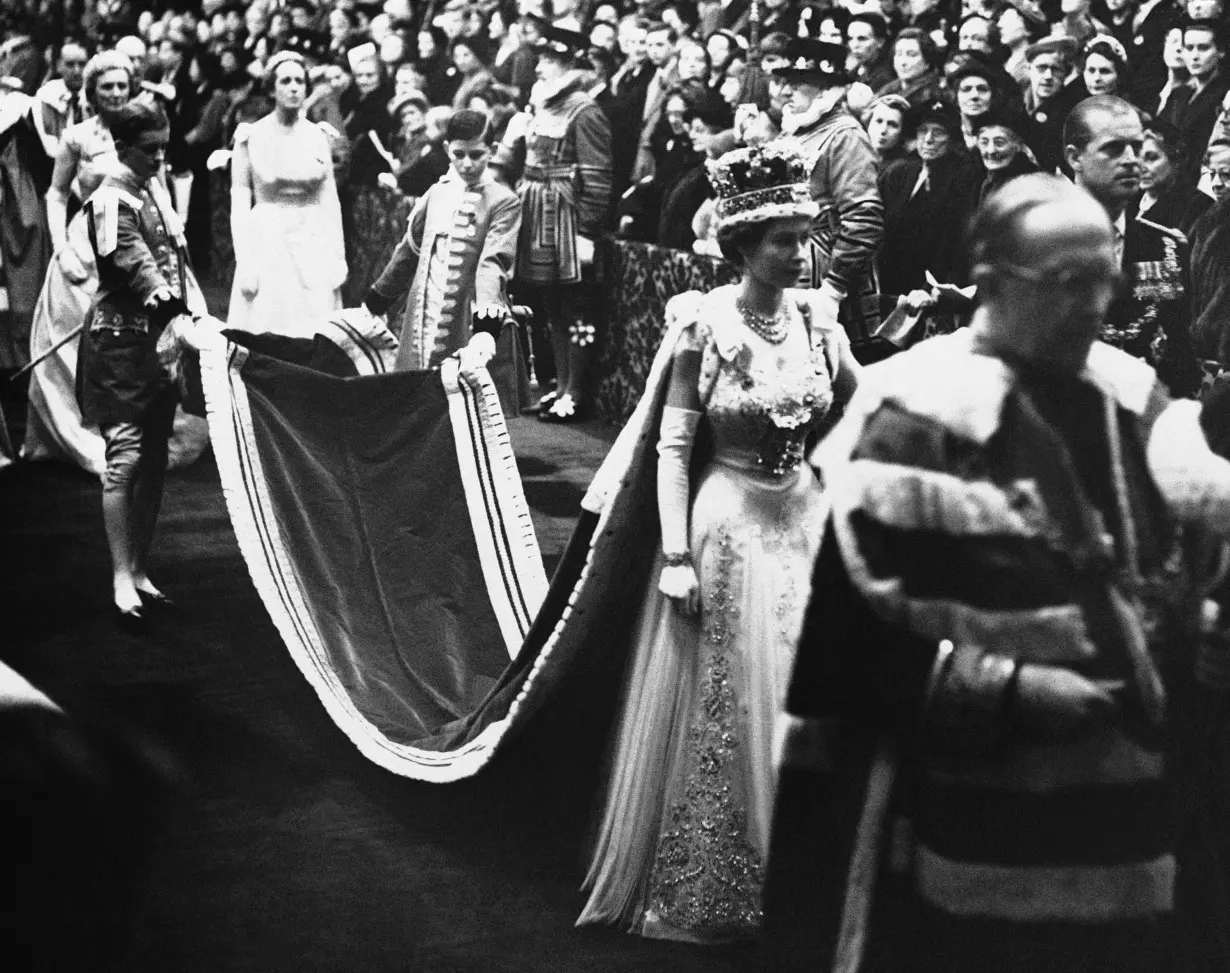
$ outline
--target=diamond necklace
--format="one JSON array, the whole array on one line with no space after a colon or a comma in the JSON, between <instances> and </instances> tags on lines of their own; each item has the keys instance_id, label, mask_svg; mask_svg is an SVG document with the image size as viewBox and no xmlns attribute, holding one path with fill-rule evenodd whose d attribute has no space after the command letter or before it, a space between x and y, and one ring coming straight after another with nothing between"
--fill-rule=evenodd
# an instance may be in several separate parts
<instances>
[{"instance_id":1,"label":"diamond necklace","mask_svg":"<svg viewBox=\"0 0 1230 973\"><path fill-rule=\"evenodd\" d=\"M762 339L771 344L779 344L784 341L789 329L790 319L786 309L784 300L774 315L765 315L751 310L741 295L735 302L736 308L742 316L747 326Z\"/></svg>"}]
</instances>

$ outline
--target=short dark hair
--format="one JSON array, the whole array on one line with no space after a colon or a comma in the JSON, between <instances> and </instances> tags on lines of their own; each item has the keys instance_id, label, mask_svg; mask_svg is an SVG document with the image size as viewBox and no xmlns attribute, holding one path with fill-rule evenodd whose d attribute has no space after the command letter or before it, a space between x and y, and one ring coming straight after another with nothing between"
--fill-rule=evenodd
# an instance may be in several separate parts
<instances>
[{"instance_id":1,"label":"short dark hair","mask_svg":"<svg viewBox=\"0 0 1230 973\"><path fill-rule=\"evenodd\" d=\"M169 131L169 122L167 116L158 102L151 103L143 100L130 100L118 110L109 125L110 131L116 143L131 146L143 135L150 132Z\"/></svg>"},{"instance_id":2,"label":"short dark hair","mask_svg":"<svg viewBox=\"0 0 1230 973\"><path fill-rule=\"evenodd\" d=\"M1226 51L1226 36L1222 26L1218 21L1210 19L1201 19L1185 18L1179 25L1184 35L1191 30L1201 30L1208 31L1212 36L1214 45L1221 51Z\"/></svg>"},{"instance_id":3,"label":"short dark hair","mask_svg":"<svg viewBox=\"0 0 1230 973\"><path fill-rule=\"evenodd\" d=\"M1111 95L1098 95L1089 97L1077 103L1067 117L1063 129L1063 145L1075 148L1078 152L1084 150L1094 138L1092 119L1099 114L1109 114L1113 116L1132 114L1140 118L1140 110L1124 99Z\"/></svg>"},{"instance_id":4,"label":"short dark hair","mask_svg":"<svg viewBox=\"0 0 1230 973\"><path fill-rule=\"evenodd\" d=\"M881 15L871 11L866 11L851 15L846 29L856 23L863 23L868 25L877 39L883 41L887 39L889 31L887 20Z\"/></svg>"},{"instance_id":5,"label":"short dark hair","mask_svg":"<svg viewBox=\"0 0 1230 973\"><path fill-rule=\"evenodd\" d=\"M454 39L448 49L448 56L451 61L458 47L466 47L482 65L489 66L491 57L489 48L486 42L480 37L463 35Z\"/></svg>"},{"instance_id":6,"label":"short dark hair","mask_svg":"<svg viewBox=\"0 0 1230 973\"><path fill-rule=\"evenodd\" d=\"M680 21L690 28L695 28L699 23L698 4L693 0L671 0L663 6L673 8Z\"/></svg>"},{"instance_id":7,"label":"short dark hair","mask_svg":"<svg viewBox=\"0 0 1230 973\"><path fill-rule=\"evenodd\" d=\"M606 79L610 78L617 69L617 57L604 47L592 46L586 50L585 57L594 68L601 71Z\"/></svg>"},{"instance_id":8,"label":"short dark hair","mask_svg":"<svg viewBox=\"0 0 1230 973\"><path fill-rule=\"evenodd\" d=\"M677 35L674 29L669 25L663 22L659 21L651 23L646 26L646 30L647 34L658 33L664 32L668 34L672 44L677 39Z\"/></svg>"},{"instance_id":9,"label":"short dark hair","mask_svg":"<svg viewBox=\"0 0 1230 973\"><path fill-rule=\"evenodd\" d=\"M790 42L790 36L783 32L774 31L762 38L760 46L762 56L785 56L787 48Z\"/></svg>"},{"instance_id":10,"label":"short dark hair","mask_svg":"<svg viewBox=\"0 0 1230 973\"><path fill-rule=\"evenodd\" d=\"M480 138L490 142L490 125L488 115L484 112L468 109L461 109L453 113L444 127L444 141L469 141Z\"/></svg>"}]
</instances>

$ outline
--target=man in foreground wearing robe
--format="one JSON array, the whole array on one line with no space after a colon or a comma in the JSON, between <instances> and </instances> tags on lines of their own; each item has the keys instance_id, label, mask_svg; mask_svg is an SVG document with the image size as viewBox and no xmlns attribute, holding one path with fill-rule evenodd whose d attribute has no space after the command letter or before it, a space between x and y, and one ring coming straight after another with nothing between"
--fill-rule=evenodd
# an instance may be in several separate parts
<instances>
[{"instance_id":1,"label":"man in foreground wearing robe","mask_svg":"<svg viewBox=\"0 0 1230 973\"><path fill-rule=\"evenodd\" d=\"M1209 533L1230 530L1230 464L1209 452L1194 401L1172 401L1149 366L1095 339L1120 280L1110 220L1095 199L1055 176L1023 176L996 194L973 221L970 260L981 303L969 329L925 343L869 372L845 419L822 448L825 480L832 503L786 709L779 800L764 911L774 969L827 968L835 947L836 970L1152 972L1168 967L1178 868L1172 750L1200 632L1202 585L1212 572Z\"/></svg>"}]
</instances>

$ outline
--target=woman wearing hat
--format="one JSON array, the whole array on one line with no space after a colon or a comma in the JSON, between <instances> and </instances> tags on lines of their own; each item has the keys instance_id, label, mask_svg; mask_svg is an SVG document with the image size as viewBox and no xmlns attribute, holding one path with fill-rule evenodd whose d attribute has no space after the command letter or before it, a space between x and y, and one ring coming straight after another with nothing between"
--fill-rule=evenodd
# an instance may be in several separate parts
<instances>
[{"instance_id":1,"label":"woman wearing hat","mask_svg":"<svg viewBox=\"0 0 1230 973\"><path fill-rule=\"evenodd\" d=\"M976 147L976 130L978 118L999 104L1019 104L1021 99L1010 76L1000 66L984 55L975 53L967 53L962 56L960 65L949 75L949 88L954 94L960 116L964 147L972 153Z\"/></svg>"},{"instance_id":2,"label":"woman wearing hat","mask_svg":"<svg viewBox=\"0 0 1230 973\"><path fill-rule=\"evenodd\" d=\"M423 195L449 168L449 160L438 139L432 138L428 130L427 117L429 106L426 98L420 91L410 91L396 97L390 103L389 112L399 126L399 132L394 142L397 165L393 172L380 175L382 184L395 189L412 200Z\"/></svg>"},{"instance_id":3,"label":"woman wearing hat","mask_svg":"<svg viewBox=\"0 0 1230 973\"><path fill-rule=\"evenodd\" d=\"M882 302L893 308L898 297L927 287L927 272L942 282L951 279L959 253L961 236L976 195L978 177L975 166L963 150L961 124L957 110L941 99L912 110L907 120L907 137L916 143L912 155L889 166L879 179L885 214L885 233L877 258Z\"/></svg>"},{"instance_id":4,"label":"woman wearing hat","mask_svg":"<svg viewBox=\"0 0 1230 973\"><path fill-rule=\"evenodd\" d=\"M803 453L830 409L847 401L859 379L845 332L814 306L812 292L791 289L804 264L816 205L809 196L807 162L786 142L730 152L708 168L718 193L718 236L723 252L742 267L742 281L704 294L689 291L667 305L666 332L641 403L591 486L591 498L607 503L607 484L618 490L656 487L656 523L617 525L622 531L660 530L661 541L635 628L604 811L585 884L591 895L578 924L611 923L649 937L713 944L755 936L761 924L761 895L775 782L771 751L773 726L790 668L824 516L821 488ZM656 438L657 465L647 461Z\"/></svg>"},{"instance_id":5,"label":"woman wearing hat","mask_svg":"<svg viewBox=\"0 0 1230 973\"><path fill-rule=\"evenodd\" d=\"M977 204L981 204L987 197L1017 176L1037 171L1038 167L1025 145L1024 135L1029 123L1021 111L1007 106L1001 106L988 111L978 118L975 128L976 147L986 175L978 191Z\"/></svg>"},{"instance_id":6,"label":"woman wearing hat","mask_svg":"<svg viewBox=\"0 0 1230 973\"><path fill-rule=\"evenodd\" d=\"M1081 76L1085 89L1090 96L1101 95L1117 95L1124 98L1131 82L1129 62L1124 49L1116 38L1106 35L1097 35L1086 44L1083 51L1081 65Z\"/></svg>"}]
</instances>

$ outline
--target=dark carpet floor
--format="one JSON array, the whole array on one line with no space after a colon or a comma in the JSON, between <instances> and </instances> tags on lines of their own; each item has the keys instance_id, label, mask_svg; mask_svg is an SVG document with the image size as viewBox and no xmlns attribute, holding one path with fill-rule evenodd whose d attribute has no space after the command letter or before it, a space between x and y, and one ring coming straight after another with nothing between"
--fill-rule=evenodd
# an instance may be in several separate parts
<instances>
[{"instance_id":1,"label":"dark carpet floor","mask_svg":"<svg viewBox=\"0 0 1230 973\"><path fill-rule=\"evenodd\" d=\"M154 841L153 866L133 918L133 943L122 969L134 973L276 973L290 971L738 971L756 968L750 949L704 949L572 926L581 906L582 850L596 800L606 731L579 718L576 706L545 715L479 777L451 785L427 785L393 776L365 760L335 727L287 654L250 583L227 518L215 468L210 457L170 478L152 575L178 601L178 612L141 638L118 632L109 615L109 571L96 480L64 466L19 464L0 474L0 527L7 578L6 634L0 656L68 710L146 736L165 756L176 782ZM516 419L513 432L548 569L562 551L583 487L613 435L604 427L558 429Z\"/></svg>"}]
</instances>

